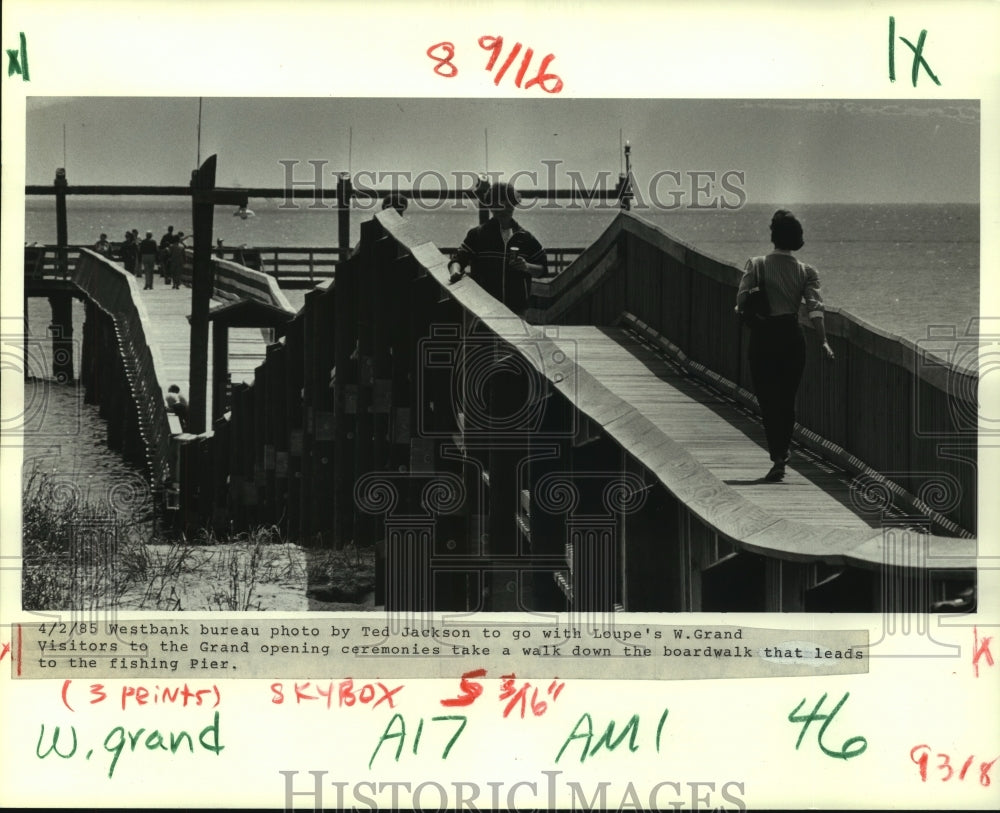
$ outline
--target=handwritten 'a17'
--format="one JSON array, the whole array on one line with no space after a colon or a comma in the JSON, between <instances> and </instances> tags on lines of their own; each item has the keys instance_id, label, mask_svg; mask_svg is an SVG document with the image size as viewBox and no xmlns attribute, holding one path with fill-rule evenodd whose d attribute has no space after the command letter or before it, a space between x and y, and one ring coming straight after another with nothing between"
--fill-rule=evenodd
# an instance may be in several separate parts
<instances>
[{"instance_id":1,"label":"handwritten 'a17'","mask_svg":"<svg viewBox=\"0 0 1000 813\"><path fill-rule=\"evenodd\" d=\"M487 72L495 71L493 78L494 85L498 86L520 56L520 63L514 76L514 86L527 90L538 85L545 93L553 94L561 92L564 86L562 78L548 69L555 58L551 53L542 58L541 63L534 76L525 80L535 53L533 48L524 46L519 42L515 42L501 62L504 51L504 40L502 36L487 35L479 38L478 45L491 54L485 66ZM454 42L444 41L428 47L426 55L437 63L433 69L436 74L445 78L453 78L458 75L458 68L453 61L456 54Z\"/></svg>"}]
</instances>

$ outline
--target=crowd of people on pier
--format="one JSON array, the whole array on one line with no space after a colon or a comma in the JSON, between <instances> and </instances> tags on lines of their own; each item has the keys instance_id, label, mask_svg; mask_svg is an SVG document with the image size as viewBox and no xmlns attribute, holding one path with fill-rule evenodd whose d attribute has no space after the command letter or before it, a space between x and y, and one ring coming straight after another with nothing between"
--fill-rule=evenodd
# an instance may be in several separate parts
<instances>
[{"instance_id":1,"label":"crowd of people on pier","mask_svg":"<svg viewBox=\"0 0 1000 813\"><path fill-rule=\"evenodd\" d=\"M185 252L188 247L188 238L183 231L174 232L174 226L170 225L157 243L151 231L146 231L145 238L140 240L138 228L126 231L122 242L115 244L109 242L107 233L101 233L93 248L95 252L121 263L126 271L144 280L143 290L152 290L155 277L158 270L163 282L175 289L180 289L185 257Z\"/></svg>"}]
</instances>

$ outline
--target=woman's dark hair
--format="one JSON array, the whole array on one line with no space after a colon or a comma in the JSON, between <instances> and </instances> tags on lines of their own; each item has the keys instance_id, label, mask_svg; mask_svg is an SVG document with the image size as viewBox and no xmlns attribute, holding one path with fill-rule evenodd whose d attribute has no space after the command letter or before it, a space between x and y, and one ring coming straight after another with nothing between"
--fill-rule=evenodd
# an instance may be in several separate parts
<instances>
[{"instance_id":1,"label":"woman's dark hair","mask_svg":"<svg viewBox=\"0 0 1000 813\"><path fill-rule=\"evenodd\" d=\"M773 215L770 226L771 240L776 249L794 251L802 248L804 244L802 225L789 210L778 210Z\"/></svg>"}]
</instances>

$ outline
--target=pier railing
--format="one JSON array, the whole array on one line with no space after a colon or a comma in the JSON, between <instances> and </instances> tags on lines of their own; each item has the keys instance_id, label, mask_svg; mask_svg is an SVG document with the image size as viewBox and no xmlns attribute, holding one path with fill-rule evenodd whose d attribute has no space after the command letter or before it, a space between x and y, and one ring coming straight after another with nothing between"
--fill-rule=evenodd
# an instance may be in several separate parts
<instances>
[{"instance_id":1,"label":"pier railing","mask_svg":"<svg viewBox=\"0 0 1000 813\"><path fill-rule=\"evenodd\" d=\"M170 432L164 398L157 377L157 350L149 344L148 338L151 334L149 319L140 296L136 278L116 263L88 249L81 249L71 279L86 296L88 316L84 329L83 366L81 380L91 399L101 404L109 421L109 433L120 433L122 447L128 452L132 436L137 432L142 442L141 456L154 489L160 488L170 473ZM122 368L123 378L130 395L124 399L119 390L122 383L113 372L119 364ZM113 330L101 329L91 308L99 309L106 323L113 325Z\"/></svg>"},{"instance_id":2,"label":"pier railing","mask_svg":"<svg viewBox=\"0 0 1000 813\"><path fill-rule=\"evenodd\" d=\"M830 306L825 316L826 332L837 359L831 364L824 359L814 330L804 314L800 317L807 339L807 363L799 394L797 439L852 470L873 472L885 477L884 488L906 490L933 513L955 523L947 532L976 530L977 446L977 373L950 365L909 340L877 329L852 315ZM567 271L555 279L535 281L528 319L539 324L582 324L613 325L625 319L696 375L745 404L755 407L747 353L748 335L733 311L741 270L709 256L630 213L621 213L607 230Z\"/></svg>"},{"instance_id":3,"label":"pier railing","mask_svg":"<svg viewBox=\"0 0 1000 813\"><path fill-rule=\"evenodd\" d=\"M345 250L335 247L226 247L213 251L215 259L226 260L244 268L260 271L275 279L281 288L309 288L333 278L337 263L350 256L352 249ZM64 278L59 268L59 247L54 245L25 246L25 273L28 278ZM554 247L546 249L549 271L554 274L561 273L584 249L577 247ZM81 249L89 246L74 245L67 248L68 268L72 268ZM457 251L457 247L442 247L441 252L449 257ZM190 281L190 258L188 258L185 280Z\"/></svg>"}]
</instances>

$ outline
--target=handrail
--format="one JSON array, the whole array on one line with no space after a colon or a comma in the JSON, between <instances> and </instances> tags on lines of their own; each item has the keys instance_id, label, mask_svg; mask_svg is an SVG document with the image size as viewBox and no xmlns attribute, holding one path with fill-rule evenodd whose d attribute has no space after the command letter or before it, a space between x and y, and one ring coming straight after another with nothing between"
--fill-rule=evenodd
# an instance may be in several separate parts
<instances>
[{"instance_id":1,"label":"handrail","mask_svg":"<svg viewBox=\"0 0 1000 813\"><path fill-rule=\"evenodd\" d=\"M805 371L798 403L798 423L818 444L834 444L861 463L902 484L911 494L936 493L933 507L965 529L976 528L976 414L977 372L958 367L932 355L913 341L881 330L834 306L826 309L825 329L838 358L831 366L820 362L817 347ZM558 278L534 281L527 319L540 324L613 324L624 314L632 314L641 326L649 326L723 388L753 391L746 351L747 336L732 311L742 271L697 249L632 213L620 213L601 237ZM811 345L818 342L804 312L799 317Z\"/></svg>"},{"instance_id":2,"label":"handrail","mask_svg":"<svg viewBox=\"0 0 1000 813\"><path fill-rule=\"evenodd\" d=\"M128 383L136 408L139 432L146 450L147 468L153 488L159 488L170 471L169 452L170 432L165 402L156 373L157 368L164 369L158 348L149 343L148 337L152 335L150 320L140 294L136 278L114 262L86 248L82 248L72 276L73 281L101 311L113 320Z\"/></svg>"},{"instance_id":3,"label":"handrail","mask_svg":"<svg viewBox=\"0 0 1000 813\"><path fill-rule=\"evenodd\" d=\"M214 292L217 297L233 300L251 299L281 309L293 315L296 311L280 289L277 280L271 275L224 259L212 258L214 269Z\"/></svg>"},{"instance_id":4,"label":"handrail","mask_svg":"<svg viewBox=\"0 0 1000 813\"><path fill-rule=\"evenodd\" d=\"M221 251L217 248L213 249L213 258L217 260L227 260L248 269L258 270L280 281L306 279L317 283L334 277L336 265L348 257L351 252L334 247L245 246L240 247L224 246ZM34 278L60 277L58 270L58 247L54 245L25 246L26 276ZM557 247L546 247L550 272L558 275L585 249L578 247ZM72 245L67 248L70 267L82 248L90 248L90 245ZM457 251L457 247L441 247L442 254L451 255ZM254 259L259 260L260 268L254 268Z\"/></svg>"}]
</instances>

